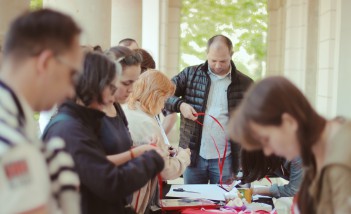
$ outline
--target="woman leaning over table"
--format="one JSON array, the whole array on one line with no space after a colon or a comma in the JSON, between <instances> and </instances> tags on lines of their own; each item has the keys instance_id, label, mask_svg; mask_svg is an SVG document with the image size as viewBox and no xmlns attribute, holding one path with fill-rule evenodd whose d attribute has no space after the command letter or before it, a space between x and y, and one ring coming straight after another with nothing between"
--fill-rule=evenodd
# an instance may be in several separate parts
<instances>
[{"instance_id":1,"label":"woman leaning over table","mask_svg":"<svg viewBox=\"0 0 351 214\"><path fill-rule=\"evenodd\" d=\"M266 78L254 84L248 92L237 110L232 116L229 123L230 136L247 150L260 149L268 156L272 154L283 157L290 161L299 156L302 158L305 169L305 174L297 197L298 207L301 213L351 213L351 122L337 119L328 120L318 114L312 107L306 98L296 86L284 77L276 76Z\"/></svg>"}]
</instances>

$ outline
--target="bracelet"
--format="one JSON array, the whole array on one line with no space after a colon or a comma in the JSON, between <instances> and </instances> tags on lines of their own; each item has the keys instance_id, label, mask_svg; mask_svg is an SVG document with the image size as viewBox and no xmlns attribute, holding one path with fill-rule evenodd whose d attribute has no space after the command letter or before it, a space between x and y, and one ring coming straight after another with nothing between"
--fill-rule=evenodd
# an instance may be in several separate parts
<instances>
[{"instance_id":1,"label":"bracelet","mask_svg":"<svg viewBox=\"0 0 351 214\"><path fill-rule=\"evenodd\" d=\"M132 149L129 150L130 152L131 159L134 159L135 157L133 152Z\"/></svg>"}]
</instances>

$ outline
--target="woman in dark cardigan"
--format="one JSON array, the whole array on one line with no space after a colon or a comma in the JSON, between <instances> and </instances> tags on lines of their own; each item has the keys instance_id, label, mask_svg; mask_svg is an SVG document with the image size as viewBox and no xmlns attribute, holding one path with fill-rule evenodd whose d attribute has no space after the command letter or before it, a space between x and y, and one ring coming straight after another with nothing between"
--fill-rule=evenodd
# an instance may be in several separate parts
<instances>
[{"instance_id":1,"label":"woman in dark cardigan","mask_svg":"<svg viewBox=\"0 0 351 214\"><path fill-rule=\"evenodd\" d=\"M83 73L76 87L76 91L77 95L75 101L67 101L59 108L58 113L49 124L47 129L43 137L46 140L53 137L60 137L64 139L67 145L67 149L71 154L75 163L75 168L78 173L80 180L81 203L83 213L127 213L130 209L126 197L146 184L149 180L153 178L163 169L164 165L162 158L157 151L153 150L134 154L132 150L124 153L130 156L135 156L134 160L128 161L124 165L117 166L109 161L106 157L107 153L101 141L100 133L101 121L105 115L102 111L103 106L114 99L114 94L116 90L117 78L117 74L116 64L111 61L103 55L95 53L87 53L85 60Z\"/></svg>"}]
</instances>

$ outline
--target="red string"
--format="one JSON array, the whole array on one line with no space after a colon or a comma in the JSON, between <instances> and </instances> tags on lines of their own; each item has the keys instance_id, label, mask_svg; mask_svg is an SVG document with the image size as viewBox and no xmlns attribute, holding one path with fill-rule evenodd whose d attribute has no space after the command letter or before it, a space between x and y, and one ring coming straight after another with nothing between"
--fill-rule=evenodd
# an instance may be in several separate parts
<instances>
[{"instance_id":1,"label":"red string","mask_svg":"<svg viewBox=\"0 0 351 214\"><path fill-rule=\"evenodd\" d=\"M264 177L269 181L269 182L272 186L272 182L271 179L267 176Z\"/></svg>"},{"instance_id":2,"label":"red string","mask_svg":"<svg viewBox=\"0 0 351 214\"><path fill-rule=\"evenodd\" d=\"M160 200L164 197L162 197L163 191L163 182L162 178L160 174L157 175L157 176L159 188L159 198ZM151 144L152 146L157 147L157 145L155 144Z\"/></svg>"},{"instance_id":3,"label":"red string","mask_svg":"<svg viewBox=\"0 0 351 214\"><path fill-rule=\"evenodd\" d=\"M160 174L157 175L159 186L160 195L159 193L160 201L162 198L162 188L163 190L162 183L162 178ZM136 200L135 210L137 213L138 204L140 196L141 189L140 191L139 189L138 194ZM158 146L154 143L151 143L153 144L149 144L155 147L156 147Z\"/></svg>"},{"instance_id":4,"label":"red string","mask_svg":"<svg viewBox=\"0 0 351 214\"><path fill-rule=\"evenodd\" d=\"M161 178L160 174L156 177L158 177L159 189L159 199L161 200L162 199L163 189L163 185L162 176Z\"/></svg>"},{"instance_id":5,"label":"red string","mask_svg":"<svg viewBox=\"0 0 351 214\"><path fill-rule=\"evenodd\" d=\"M141 190L139 190L138 193L136 201L135 210L135 212L137 212L138 204Z\"/></svg>"},{"instance_id":6,"label":"red string","mask_svg":"<svg viewBox=\"0 0 351 214\"><path fill-rule=\"evenodd\" d=\"M225 131L221 123L213 116L208 114L202 113L197 113L193 115L196 116L203 116L207 115L209 116L219 125L223 132L225 137L225 147L223 156L221 161L220 153L216 142L214 139L215 138L211 135L212 140L215 146L219 159L218 158L218 163L220 174L220 185L222 185L222 177L224 164L227 150L228 144L228 140L225 134ZM160 191L159 196L160 200L162 199L163 189L162 183L162 179L160 175L158 175L159 191ZM203 126L203 124L197 120L194 121Z\"/></svg>"},{"instance_id":7,"label":"red string","mask_svg":"<svg viewBox=\"0 0 351 214\"><path fill-rule=\"evenodd\" d=\"M214 139L212 135L211 136L212 139L218 154L219 160L218 158L218 163L220 174L220 185L222 185L222 181L223 169L226 155L228 144L228 140L226 136L224 128L222 125L214 116L201 112L199 113L194 114L194 116L209 116L219 125L223 132L225 137L225 147L222 159L222 162L221 160L220 153L217 144ZM203 124L197 120L194 121L203 126Z\"/></svg>"}]
</instances>

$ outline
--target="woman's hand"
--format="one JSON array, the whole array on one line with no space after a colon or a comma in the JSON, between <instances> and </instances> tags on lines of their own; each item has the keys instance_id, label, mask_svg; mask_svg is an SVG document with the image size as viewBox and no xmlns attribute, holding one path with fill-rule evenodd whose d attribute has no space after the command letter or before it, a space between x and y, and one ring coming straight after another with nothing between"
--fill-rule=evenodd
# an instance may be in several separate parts
<instances>
[{"instance_id":1,"label":"woman's hand","mask_svg":"<svg viewBox=\"0 0 351 214\"><path fill-rule=\"evenodd\" d=\"M149 144L155 146L156 146L160 143L160 139L155 135L151 136L144 138L143 142L145 142L142 144Z\"/></svg>"},{"instance_id":2,"label":"woman's hand","mask_svg":"<svg viewBox=\"0 0 351 214\"><path fill-rule=\"evenodd\" d=\"M113 163L118 166L123 164L129 161L134 158L141 156L144 153L151 150L155 150L160 156L164 157L165 155L159 148L155 146L150 144L145 144L147 145L143 145L132 148L128 151L121 153L107 156L106 158Z\"/></svg>"},{"instance_id":3,"label":"woman's hand","mask_svg":"<svg viewBox=\"0 0 351 214\"><path fill-rule=\"evenodd\" d=\"M134 155L134 157L138 157L144 153L145 152L152 150L157 150L157 147L154 146L149 144L145 144L147 145L142 145L132 148L132 151Z\"/></svg>"},{"instance_id":4,"label":"woman's hand","mask_svg":"<svg viewBox=\"0 0 351 214\"><path fill-rule=\"evenodd\" d=\"M181 149L186 152L190 157L191 153L191 152L189 148L183 149L182 147Z\"/></svg>"},{"instance_id":5,"label":"woman's hand","mask_svg":"<svg viewBox=\"0 0 351 214\"><path fill-rule=\"evenodd\" d=\"M272 196L270 192L270 187L258 187L256 188L250 188L250 189L252 193L252 195L259 195Z\"/></svg>"},{"instance_id":6,"label":"woman's hand","mask_svg":"<svg viewBox=\"0 0 351 214\"><path fill-rule=\"evenodd\" d=\"M168 146L168 151L170 156L172 157L176 156L178 151L177 150L177 149L171 146L169 148Z\"/></svg>"}]
</instances>

